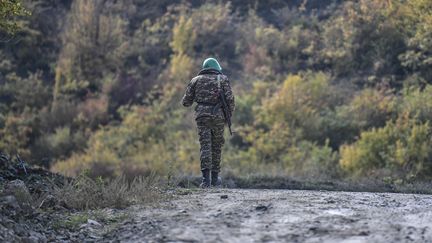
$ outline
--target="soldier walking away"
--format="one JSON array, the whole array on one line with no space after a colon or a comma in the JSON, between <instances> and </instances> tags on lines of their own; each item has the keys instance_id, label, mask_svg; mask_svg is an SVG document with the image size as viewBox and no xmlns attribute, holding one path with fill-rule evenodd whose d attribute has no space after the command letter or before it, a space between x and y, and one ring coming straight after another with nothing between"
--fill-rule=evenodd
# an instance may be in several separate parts
<instances>
[{"instance_id":1,"label":"soldier walking away","mask_svg":"<svg viewBox=\"0 0 432 243\"><path fill-rule=\"evenodd\" d=\"M212 186L221 186L221 181L219 177L221 158L221 152L224 141L224 127L227 123L231 132L231 115L235 108L234 98L228 78L222 72L222 68L216 59L212 58L208 58L203 63L202 69L197 76L192 79L188 85L182 100L182 104L186 107L190 106L195 102L197 103L195 110L195 119L197 124L200 146L200 157L202 176L201 188L206 188Z\"/></svg>"}]
</instances>

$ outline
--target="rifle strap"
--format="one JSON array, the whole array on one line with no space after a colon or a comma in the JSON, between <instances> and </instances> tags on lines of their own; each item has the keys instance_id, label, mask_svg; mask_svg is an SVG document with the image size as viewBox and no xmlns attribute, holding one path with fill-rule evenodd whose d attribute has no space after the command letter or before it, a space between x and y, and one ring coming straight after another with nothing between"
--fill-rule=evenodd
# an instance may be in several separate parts
<instances>
[{"instance_id":1,"label":"rifle strap","mask_svg":"<svg viewBox=\"0 0 432 243\"><path fill-rule=\"evenodd\" d=\"M220 96L224 96L225 95L224 92L223 88L221 84L221 75L219 74L218 73L217 78L218 92Z\"/></svg>"},{"instance_id":2,"label":"rifle strap","mask_svg":"<svg viewBox=\"0 0 432 243\"><path fill-rule=\"evenodd\" d=\"M221 95L225 95L222 93L220 76L222 75L218 74L217 76L217 80L218 92L219 96ZM215 114L217 110L221 108L223 109L222 106L223 106L220 101L219 104L214 107L213 110L213 114Z\"/></svg>"},{"instance_id":3,"label":"rifle strap","mask_svg":"<svg viewBox=\"0 0 432 243\"><path fill-rule=\"evenodd\" d=\"M221 78L219 73L217 76L218 88L218 92L221 93L222 92L221 87Z\"/></svg>"},{"instance_id":4,"label":"rifle strap","mask_svg":"<svg viewBox=\"0 0 432 243\"><path fill-rule=\"evenodd\" d=\"M221 74L217 75L218 86L218 90L219 94L224 96L225 98L225 91L222 85L221 84L221 75L219 75Z\"/></svg>"}]
</instances>

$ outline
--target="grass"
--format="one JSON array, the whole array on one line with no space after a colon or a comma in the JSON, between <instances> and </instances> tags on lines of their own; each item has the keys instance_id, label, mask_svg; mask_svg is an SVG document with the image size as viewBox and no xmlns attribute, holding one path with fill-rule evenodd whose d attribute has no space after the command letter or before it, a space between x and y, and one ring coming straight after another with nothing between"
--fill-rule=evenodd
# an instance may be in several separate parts
<instances>
[{"instance_id":1,"label":"grass","mask_svg":"<svg viewBox=\"0 0 432 243\"><path fill-rule=\"evenodd\" d=\"M109 212L105 210L97 209L99 210L90 210L73 213L69 213L62 215L61 219L55 220L52 224L53 229L57 230L66 229L72 231L76 231L80 229L82 225L87 223L89 219L94 220L99 223L105 226L111 226L124 221L130 217L129 213L121 212Z\"/></svg>"},{"instance_id":2,"label":"grass","mask_svg":"<svg viewBox=\"0 0 432 243\"><path fill-rule=\"evenodd\" d=\"M89 218L90 217L86 214L75 214L77 215L72 215L66 216L62 219L58 220L55 221L52 226L55 230L64 229L75 231L79 229L81 225L87 223L87 221Z\"/></svg>"},{"instance_id":3,"label":"grass","mask_svg":"<svg viewBox=\"0 0 432 243\"><path fill-rule=\"evenodd\" d=\"M124 208L132 204L139 203L151 203L160 199L162 195L157 186L157 177L153 174L145 177L144 176L136 177L133 181L128 181L124 176L120 176L114 179L108 180L104 180L100 178L94 179L84 175L81 175L69 181L67 181L61 186L54 188L54 195L62 204L68 208L83 210L87 209L110 208Z\"/></svg>"}]
</instances>

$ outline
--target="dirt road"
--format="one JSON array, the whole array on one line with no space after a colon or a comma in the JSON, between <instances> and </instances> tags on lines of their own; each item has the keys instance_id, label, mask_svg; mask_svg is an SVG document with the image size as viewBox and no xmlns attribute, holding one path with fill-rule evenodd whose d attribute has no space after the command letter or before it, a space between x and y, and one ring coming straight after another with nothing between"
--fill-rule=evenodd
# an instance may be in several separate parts
<instances>
[{"instance_id":1,"label":"dirt road","mask_svg":"<svg viewBox=\"0 0 432 243\"><path fill-rule=\"evenodd\" d=\"M105 237L105 241L140 242L302 242L432 242L432 195L338 192L316 191L262 190L253 190L213 189L211 190L185 191L185 195L181 195L157 208L136 208L134 219L126 223L116 230Z\"/></svg>"}]
</instances>

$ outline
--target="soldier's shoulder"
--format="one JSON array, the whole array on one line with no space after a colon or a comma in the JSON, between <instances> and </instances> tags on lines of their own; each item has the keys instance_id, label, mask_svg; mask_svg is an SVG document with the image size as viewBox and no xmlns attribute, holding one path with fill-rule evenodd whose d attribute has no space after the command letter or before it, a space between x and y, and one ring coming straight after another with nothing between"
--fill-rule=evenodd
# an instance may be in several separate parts
<instances>
[{"instance_id":1,"label":"soldier's shoulder","mask_svg":"<svg viewBox=\"0 0 432 243\"><path fill-rule=\"evenodd\" d=\"M198 76L195 76L195 77L191 79L190 83L193 84L197 83L197 81L201 78L198 74Z\"/></svg>"},{"instance_id":2,"label":"soldier's shoulder","mask_svg":"<svg viewBox=\"0 0 432 243\"><path fill-rule=\"evenodd\" d=\"M202 79L210 79L215 76L212 74L208 74L204 73L206 74L201 74L197 76L197 78Z\"/></svg>"}]
</instances>

